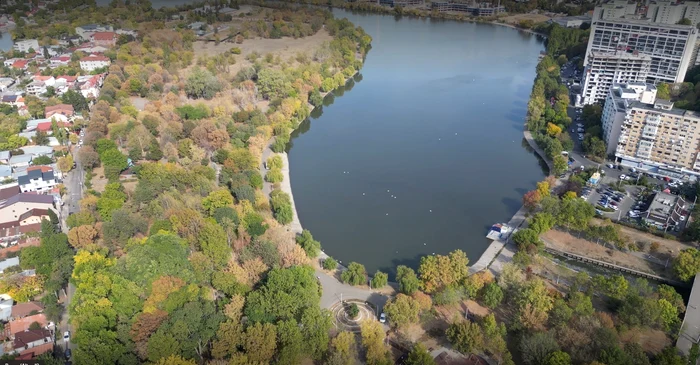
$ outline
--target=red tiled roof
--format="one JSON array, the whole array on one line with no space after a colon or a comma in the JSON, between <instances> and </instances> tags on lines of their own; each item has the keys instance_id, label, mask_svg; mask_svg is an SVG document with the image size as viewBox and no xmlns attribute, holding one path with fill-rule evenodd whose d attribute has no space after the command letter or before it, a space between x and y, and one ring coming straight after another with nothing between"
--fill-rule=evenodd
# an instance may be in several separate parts
<instances>
[{"instance_id":1,"label":"red tiled roof","mask_svg":"<svg viewBox=\"0 0 700 365\"><path fill-rule=\"evenodd\" d=\"M51 76L35 76L34 79L36 81L49 81L47 80L54 78Z\"/></svg>"},{"instance_id":2,"label":"red tiled roof","mask_svg":"<svg viewBox=\"0 0 700 365\"><path fill-rule=\"evenodd\" d=\"M72 116L74 113L74 108L72 105L68 104L57 104L59 105L49 106L45 107L45 116L46 118L50 118L50 116L57 113L62 114L68 116Z\"/></svg>"},{"instance_id":3,"label":"red tiled roof","mask_svg":"<svg viewBox=\"0 0 700 365\"><path fill-rule=\"evenodd\" d=\"M26 65L30 62L27 60L16 60L12 65L12 67L17 68L22 68L26 67Z\"/></svg>"},{"instance_id":4,"label":"red tiled roof","mask_svg":"<svg viewBox=\"0 0 700 365\"><path fill-rule=\"evenodd\" d=\"M41 340L47 337L52 337L50 331L46 329L40 330L30 330L22 332L15 333L15 338L13 342L13 348L17 349L22 348L26 345L31 343L37 341ZM38 347L33 347L35 348L29 350L35 349Z\"/></svg>"},{"instance_id":5,"label":"red tiled roof","mask_svg":"<svg viewBox=\"0 0 700 365\"><path fill-rule=\"evenodd\" d=\"M45 132L51 130L51 126L52 122L43 122L38 124L36 129L39 131L41 131Z\"/></svg>"},{"instance_id":6,"label":"red tiled roof","mask_svg":"<svg viewBox=\"0 0 700 365\"><path fill-rule=\"evenodd\" d=\"M35 301L31 301L33 302L20 303L13 306L11 312L12 317L16 318L20 318L28 316L32 311L42 312L45 306L41 302Z\"/></svg>"},{"instance_id":7,"label":"red tiled roof","mask_svg":"<svg viewBox=\"0 0 700 365\"><path fill-rule=\"evenodd\" d=\"M75 82L77 80L77 76L70 76L64 75L56 78L57 80L59 79L63 79L67 81L68 82Z\"/></svg>"},{"instance_id":8,"label":"red tiled roof","mask_svg":"<svg viewBox=\"0 0 700 365\"><path fill-rule=\"evenodd\" d=\"M14 185L16 186L7 187L9 188L0 189L0 201L5 200L11 197L20 193L19 185Z\"/></svg>"},{"instance_id":9,"label":"red tiled roof","mask_svg":"<svg viewBox=\"0 0 700 365\"><path fill-rule=\"evenodd\" d=\"M27 172L35 170L39 170L43 173L51 171L53 171L53 169L49 166L43 165L40 165L36 166L31 166L26 169Z\"/></svg>"},{"instance_id":10,"label":"red tiled roof","mask_svg":"<svg viewBox=\"0 0 700 365\"><path fill-rule=\"evenodd\" d=\"M116 33L112 32L95 32L92 37L93 37L93 40L104 41L110 41L115 39L116 37Z\"/></svg>"},{"instance_id":11,"label":"red tiled roof","mask_svg":"<svg viewBox=\"0 0 700 365\"><path fill-rule=\"evenodd\" d=\"M53 351L54 342L47 342L49 343L42 344L38 346L33 347L26 350L21 350L19 357L15 358L18 359L23 358L20 360L30 360L35 358L42 354Z\"/></svg>"},{"instance_id":12,"label":"red tiled roof","mask_svg":"<svg viewBox=\"0 0 700 365\"><path fill-rule=\"evenodd\" d=\"M46 316L42 313L28 316L18 319L9 322L10 334L15 334L29 330L30 325L35 322L39 323L42 328L46 326L48 323Z\"/></svg>"},{"instance_id":13,"label":"red tiled roof","mask_svg":"<svg viewBox=\"0 0 700 365\"><path fill-rule=\"evenodd\" d=\"M10 228L0 227L0 238L12 237L31 232L41 232L41 223L31 224L30 225L16 226L20 223L16 222L8 222L1 225L5 226L9 224L14 224L15 226Z\"/></svg>"}]
</instances>

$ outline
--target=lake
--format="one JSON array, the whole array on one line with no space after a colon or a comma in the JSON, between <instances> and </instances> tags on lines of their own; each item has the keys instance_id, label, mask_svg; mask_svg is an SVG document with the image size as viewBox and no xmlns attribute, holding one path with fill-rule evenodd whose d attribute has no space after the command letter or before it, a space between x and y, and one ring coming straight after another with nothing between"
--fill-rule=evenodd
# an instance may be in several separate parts
<instances>
[{"instance_id":1,"label":"lake","mask_svg":"<svg viewBox=\"0 0 700 365\"><path fill-rule=\"evenodd\" d=\"M366 30L374 39L360 75L345 88L326 98L324 108L316 110L294 135L289 150L291 182L300 222L320 241L326 253L345 263L356 261L364 264L370 274L379 269L393 273L396 265L403 264L416 268L421 255L444 254L456 249L464 249L472 263L477 261L489 243L485 236L492 223L507 222L521 205L522 195L545 176L539 159L523 146L523 125L539 52L544 49L543 41L535 36L503 26L354 13L334 9L335 17L346 17Z\"/></svg>"}]
</instances>

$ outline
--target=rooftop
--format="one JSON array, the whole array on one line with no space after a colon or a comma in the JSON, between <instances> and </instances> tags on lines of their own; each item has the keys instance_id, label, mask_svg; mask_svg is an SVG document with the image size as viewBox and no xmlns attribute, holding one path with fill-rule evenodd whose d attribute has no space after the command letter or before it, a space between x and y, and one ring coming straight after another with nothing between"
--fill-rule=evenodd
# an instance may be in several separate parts
<instances>
[{"instance_id":1,"label":"rooftop","mask_svg":"<svg viewBox=\"0 0 700 365\"><path fill-rule=\"evenodd\" d=\"M13 347L16 349L22 348L34 342L49 339L46 341L50 341L52 336L50 331L46 329L39 330L31 330L20 332L15 334L15 338L13 342Z\"/></svg>"},{"instance_id":2,"label":"rooftop","mask_svg":"<svg viewBox=\"0 0 700 365\"><path fill-rule=\"evenodd\" d=\"M25 317L29 315L34 311L39 312L43 311L44 306L41 302L35 301L30 302L20 303L12 307L12 317L18 318Z\"/></svg>"},{"instance_id":3,"label":"rooftop","mask_svg":"<svg viewBox=\"0 0 700 365\"><path fill-rule=\"evenodd\" d=\"M10 198L2 204L1 203L0 208L4 208L17 203L24 202L33 203L48 204L53 205L54 201L53 197L49 195L36 194L26 193L20 193Z\"/></svg>"}]
</instances>

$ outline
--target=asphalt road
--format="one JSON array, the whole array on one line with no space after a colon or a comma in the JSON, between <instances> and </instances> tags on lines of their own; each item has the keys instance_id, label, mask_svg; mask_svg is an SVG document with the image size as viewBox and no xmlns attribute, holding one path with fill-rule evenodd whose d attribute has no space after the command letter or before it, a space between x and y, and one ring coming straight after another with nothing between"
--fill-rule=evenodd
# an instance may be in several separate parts
<instances>
[{"instance_id":1,"label":"asphalt road","mask_svg":"<svg viewBox=\"0 0 700 365\"><path fill-rule=\"evenodd\" d=\"M66 220L69 215L78 212L80 208L79 202L83 195L85 173L80 162L76 159L76 168L69 172L64 178L63 183L67 190L67 194L64 200L61 209L61 224L64 232L68 231ZM74 285L70 282L64 292L63 303L65 310L58 327L62 342L63 332L69 331L73 334L69 321L70 314L68 309L76 289ZM69 348L73 349L73 345L70 343L63 343L64 349ZM73 157L77 156L78 148L73 149Z\"/></svg>"}]
</instances>

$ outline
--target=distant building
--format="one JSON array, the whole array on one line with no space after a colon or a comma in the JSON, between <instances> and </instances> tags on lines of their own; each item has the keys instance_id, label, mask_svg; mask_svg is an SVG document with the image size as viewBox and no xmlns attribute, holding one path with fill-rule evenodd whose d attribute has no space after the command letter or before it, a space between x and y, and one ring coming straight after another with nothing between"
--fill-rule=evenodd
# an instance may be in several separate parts
<instances>
[{"instance_id":1,"label":"distant building","mask_svg":"<svg viewBox=\"0 0 700 365\"><path fill-rule=\"evenodd\" d=\"M94 45L98 46L109 47L114 47L116 44L118 36L116 32L96 32L92 34L90 38Z\"/></svg>"},{"instance_id":2,"label":"distant building","mask_svg":"<svg viewBox=\"0 0 700 365\"><path fill-rule=\"evenodd\" d=\"M24 52L27 53L31 48L35 51L39 51L39 45L38 40L34 39L27 39L29 40L25 40L15 41L13 45L13 49L20 52Z\"/></svg>"},{"instance_id":3,"label":"distant building","mask_svg":"<svg viewBox=\"0 0 700 365\"><path fill-rule=\"evenodd\" d=\"M15 80L11 78L4 77L0 77L0 92L4 92L5 91L11 86L14 84Z\"/></svg>"},{"instance_id":4,"label":"distant building","mask_svg":"<svg viewBox=\"0 0 700 365\"><path fill-rule=\"evenodd\" d=\"M67 122L73 118L74 114L74 107L69 104L57 104L57 105L45 107L45 117L51 120L55 120L65 122Z\"/></svg>"},{"instance_id":5,"label":"distant building","mask_svg":"<svg viewBox=\"0 0 700 365\"><path fill-rule=\"evenodd\" d=\"M7 321L11 318L12 309L14 301L13 300L9 295L5 294L0 294L0 320L3 321Z\"/></svg>"},{"instance_id":6,"label":"distant building","mask_svg":"<svg viewBox=\"0 0 700 365\"><path fill-rule=\"evenodd\" d=\"M446 2L431 2L431 9L441 12L451 11L456 12L465 12L475 16L491 16L506 12L505 6L496 6L491 3L461 2L444 1Z\"/></svg>"},{"instance_id":7,"label":"distant building","mask_svg":"<svg viewBox=\"0 0 700 365\"><path fill-rule=\"evenodd\" d=\"M25 167L30 165L32 159L32 155L24 154L22 155L16 155L11 157L9 161L10 166L14 168L19 167Z\"/></svg>"},{"instance_id":8,"label":"distant building","mask_svg":"<svg viewBox=\"0 0 700 365\"><path fill-rule=\"evenodd\" d=\"M59 55L61 56L57 56L50 58L49 63L50 68L55 68L61 66L65 66L69 64L71 60L71 56L69 55Z\"/></svg>"},{"instance_id":9,"label":"distant building","mask_svg":"<svg viewBox=\"0 0 700 365\"><path fill-rule=\"evenodd\" d=\"M80 66L82 70L90 72L100 68L107 67L111 65L110 59L104 56L90 55L92 56L85 57L80 59Z\"/></svg>"},{"instance_id":10,"label":"distant building","mask_svg":"<svg viewBox=\"0 0 700 365\"><path fill-rule=\"evenodd\" d=\"M13 258L9 258L0 261L0 274L4 273L5 270L12 267L19 266L20 264L19 257L11 257Z\"/></svg>"},{"instance_id":11,"label":"distant building","mask_svg":"<svg viewBox=\"0 0 700 365\"><path fill-rule=\"evenodd\" d=\"M113 31L112 26L108 25L89 24L89 25L80 26L75 28L76 34L84 40L89 40L91 35L97 32L109 32Z\"/></svg>"},{"instance_id":12,"label":"distant building","mask_svg":"<svg viewBox=\"0 0 700 365\"><path fill-rule=\"evenodd\" d=\"M584 24L590 24L593 19L589 16L582 15L584 16L571 16L559 18L554 18L550 20L550 22L558 24L563 27L570 28L580 28Z\"/></svg>"}]
</instances>

